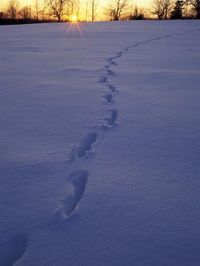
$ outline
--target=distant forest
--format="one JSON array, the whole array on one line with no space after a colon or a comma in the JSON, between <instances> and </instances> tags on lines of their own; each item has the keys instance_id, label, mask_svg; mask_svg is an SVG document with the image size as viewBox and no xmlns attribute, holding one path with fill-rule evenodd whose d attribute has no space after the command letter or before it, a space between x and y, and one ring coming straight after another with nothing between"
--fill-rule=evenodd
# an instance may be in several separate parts
<instances>
[{"instance_id":1,"label":"distant forest","mask_svg":"<svg viewBox=\"0 0 200 266\"><path fill-rule=\"evenodd\" d=\"M78 0L34 0L33 5L22 6L18 0L9 0L7 7L0 11L0 24L14 24L33 23L52 22L59 21L57 22L70 21L76 16L77 21L96 21L103 20L107 21L130 20L159 19L157 20L180 19L200 19L200 0L152 0L150 7L139 7L135 5L129 0L112 0L103 8L99 8L99 0L88 0L84 1Z\"/></svg>"}]
</instances>

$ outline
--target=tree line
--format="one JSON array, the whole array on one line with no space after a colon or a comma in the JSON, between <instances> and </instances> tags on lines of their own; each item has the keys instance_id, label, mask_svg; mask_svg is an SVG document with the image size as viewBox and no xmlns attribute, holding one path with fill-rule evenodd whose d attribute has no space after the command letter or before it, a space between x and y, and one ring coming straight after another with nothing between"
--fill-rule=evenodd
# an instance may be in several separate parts
<instances>
[{"instance_id":1,"label":"tree line","mask_svg":"<svg viewBox=\"0 0 200 266\"><path fill-rule=\"evenodd\" d=\"M163 20L170 19L174 19L193 18L200 19L200 0L152 0L152 3L150 7L142 8L135 5L129 0L110 0L108 4L102 8L99 4L100 0L33 0L32 5L21 6L18 0L9 0L6 8L2 11L0 11L0 22L5 21L30 21L34 22L49 21L70 21L71 16L76 16L77 19L83 21L94 21L102 18L105 20L124 20L155 19Z\"/></svg>"},{"instance_id":2,"label":"tree line","mask_svg":"<svg viewBox=\"0 0 200 266\"><path fill-rule=\"evenodd\" d=\"M166 19L170 19L168 18L174 19L191 18L193 18L200 19L200 0L178 0L174 1L170 0L155 0L153 1L152 10L153 14L156 15L159 20Z\"/></svg>"}]
</instances>

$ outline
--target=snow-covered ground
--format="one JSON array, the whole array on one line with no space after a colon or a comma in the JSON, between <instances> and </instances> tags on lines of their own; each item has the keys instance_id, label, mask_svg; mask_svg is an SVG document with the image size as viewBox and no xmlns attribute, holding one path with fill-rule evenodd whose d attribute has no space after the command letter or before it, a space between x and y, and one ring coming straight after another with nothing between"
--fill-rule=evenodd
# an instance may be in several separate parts
<instances>
[{"instance_id":1,"label":"snow-covered ground","mask_svg":"<svg viewBox=\"0 0 200 266\"><path fill-rule=\"evenodd\" d=\"M52 24L0 27L0 207L0 266L172 266L200 266L200 162L200 21L172 21L164 22L143 22L100 23L74 24Z\"/></svg>"}]
</instances>

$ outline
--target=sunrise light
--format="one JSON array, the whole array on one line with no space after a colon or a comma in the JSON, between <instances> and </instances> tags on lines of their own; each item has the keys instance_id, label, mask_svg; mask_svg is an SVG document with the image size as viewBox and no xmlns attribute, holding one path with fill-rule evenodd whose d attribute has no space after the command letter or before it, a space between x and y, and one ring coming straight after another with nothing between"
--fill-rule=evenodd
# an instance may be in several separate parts
<instances>
[{"instance_id":1,"label":"sunrise light","mask_svg":"<svg viewBox=\"0 0 200 266\"><path fill-rule=\"evenodd\" d=\"M78 17L76 15L72 15L70 19L70 20L72 23L76 23L78 21Z\"/></svg>"}]
</instances>

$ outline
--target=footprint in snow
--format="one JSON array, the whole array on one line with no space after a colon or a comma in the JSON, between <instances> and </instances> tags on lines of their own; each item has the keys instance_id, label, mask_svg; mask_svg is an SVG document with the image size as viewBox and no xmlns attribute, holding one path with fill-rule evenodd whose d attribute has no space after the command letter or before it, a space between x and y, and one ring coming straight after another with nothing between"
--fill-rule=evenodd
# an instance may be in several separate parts
<instances>
[{"instance_id":1,"label":"footprint in snow","mask_svg":"<svg viewBox=\"0 0 200 266\"><path fill-rule=\"evenodd\" d=\"M121 51L116 53L117 58L121 57L123 54L123 52Z\"/></svg>"},{"instance_id":2,"label":"footprint in snow","mask_svg":"<svg viewBox=\"0 0 200 266\"><path fill-rule=\"evenodd\" d=\"M80 159L86 157L86 156L92 149L93 144L96 142L98 135L96 132L92 132L90 133L89 133L81 140L80 144L73 148L70 155L70 159L73 160Z\"/></svg>"},{"instance_id":3,"label":"footprint in snow","mask_svg":"<svg viewBox=\"0 0 200 266\"><path fill-rule=\"evenodd\" d=\"M105 70L107 71L107 75L110 76L115 76L116 75L115 72L109 69Z\"/></svg>"},{"instance_id":4,"label":"footprint in snow","mask_svg":"<svg viewBox=\"0 0 200 266\"><path fill-rule=\"evenodd\" d=\"M101 83L106 83L108 78L106 76L102 76L102 78L101 76L98 82Z\"/></svg>"},{"instance_id":5,"label":"footprint in snow","mask_svg":"<svg viewBox=\"0 0 200 266\"><path fill-rule=\"evenodd\" d=\"M87 171L81 170L77 170L69 175L68 179L68 183L66 197L62 200L60 205L59 205L55 211L55 215L59 220L63 220L69 217L74 211L78 206L80 201L82 198L85 192L89 174Z\"/></svg>"},{"instance_id":6,"label":"footprint in snow","mask_svg":"<svg viewBox=\"0 0 200 266\"><path fill-rule=\"evenodd\" d=\"M5 242L0 244L0 266L13 266L15 263L16 262L20 260L27 249L28 243L28 238L26 234L17 234Z\"/></svg>"},{"instance_id":7,"label":"footprint in snow","mask_svg":"<svg viewBox=\"0 0 200 266\"><path fill-rule=\"evenodd\" d=\"M110 65L118 65L114 60L113 58L109 58L108 61Z\"/></svg>"},{"instance_id":8,"label":"footprint in snow","mask_svg":"<svg viewBox=\"0 0 200 266\"><path fill-rule=\"evenodd\" d=\"M108 88L113 92L115 92L116 91L116 87L114 85L110 84L108 84Z\"/></svg>"},{"instance_id":9,"label":"footprint in snow","mask_svg":"<svg viewBox=\"0 0 200 266\"><path fill-rule=\"evenodd\" d=\"M103 125L100 127L103 129L109 128L113 127L116 123L116 121L118 117L118 111L115 109L111 110L110 109L103 119Z\"/></svg>"},{"instance_id":10,"label":"footprint in snow","mask_svg":"<svg viewBox=\"0 0 200 266\"><path fill-rule=\"evenodd\" d=\"M108 94L103 95L103 99L104 97L107 103L112 103L113 101L113 95L110 93L106 93Z\"/></svg>"}]
</instances>

